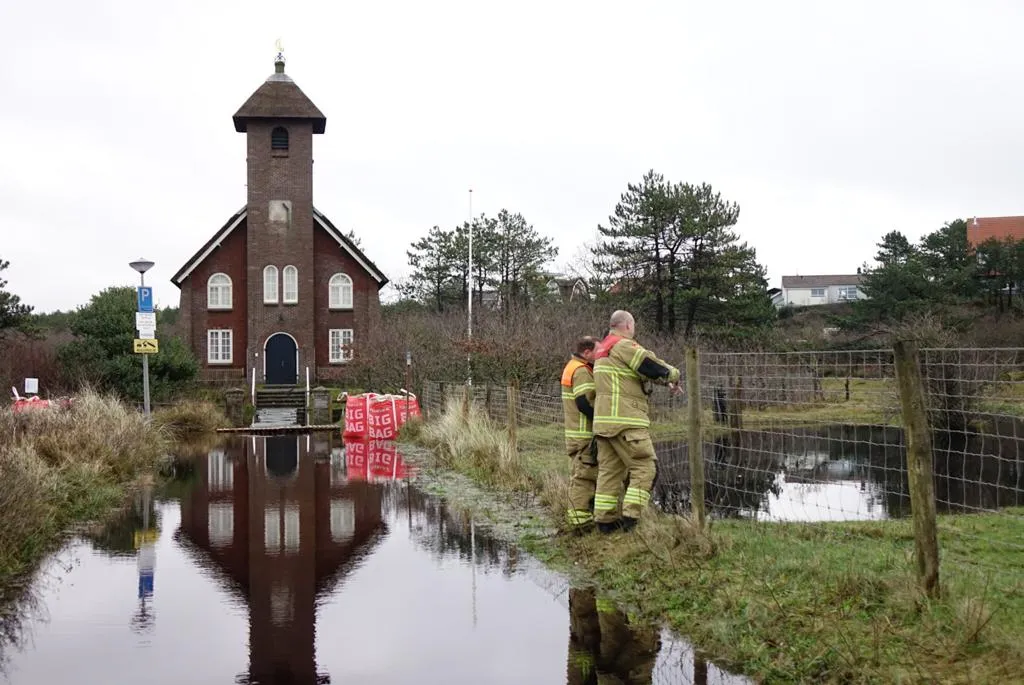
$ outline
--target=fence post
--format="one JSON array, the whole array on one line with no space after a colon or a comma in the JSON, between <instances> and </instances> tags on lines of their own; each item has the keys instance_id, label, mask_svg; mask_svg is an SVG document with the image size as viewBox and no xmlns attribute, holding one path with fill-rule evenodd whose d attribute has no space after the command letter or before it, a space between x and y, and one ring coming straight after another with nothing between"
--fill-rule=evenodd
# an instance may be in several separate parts
<instances>
[{"instance_id":1,"label":"fence post","mask_svg":"<svg viewBox=\"0 0 1024 685\"><path fill-rule=\"evenodd\" d=\"M921 587L928 597L937 597L939 593L939 568L936 513L933 479L931 434L928 421L925 394L918 357L918 349L915 343L907 341L899 341L894 344L894 360L905 430L908 476L914 532L918 578Z\"/></svg>"},{"instance_id":2,"label":"fence post","mask_svg":"<svg viewBox=\"0 0 1024 685\"><path fill-rule=\"evenodd\" d=\"M492 411L492 403L491 399L492 393L492 386L488 383L485 387L485 395L484 400L485 414L489 420L493 420Z\"/></svg>"},{"instance_id":3,"label":"fence post","mask_svg":"<svg viewBox=\"0 0 1024 685\"><path fill-rule=\"evenodd\" d=\"M689 452L691 503L693 518L702 531L705 526L705 490L704 467L702 448L701 423L702 413L701 407L698 353L696 347L686 347L686 370L688 413L688 452Z\"/></svg>"},{"instance_id":4,"label":"fence post","mask_svg":"<svg viewBox=\"0 0 1024 685\"><path fill-rule=\"evenodd\" d=\"M473 398L473 386L468 384L463 386L462 399L462 408L461 406L462 420L467 423L469 419L470 408Z\"/></svg>"},{"instance_id":5,"label":"fence post","mask_svg":"<svg viewBox=\"0 0 1024 685\"><path fill-rule=\"evenodd\" d=\"M507 387L507 415L509 442L513 452L517 451L518 398L518 379L513 378Z\"/></svg>"}]
</instances>

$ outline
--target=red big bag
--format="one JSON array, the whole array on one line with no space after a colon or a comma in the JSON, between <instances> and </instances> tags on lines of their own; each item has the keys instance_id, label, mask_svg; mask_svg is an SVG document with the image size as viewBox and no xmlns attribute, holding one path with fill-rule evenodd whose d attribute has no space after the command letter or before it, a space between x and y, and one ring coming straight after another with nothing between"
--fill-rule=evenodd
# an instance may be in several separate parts
<instances>
[{"instance_id":1,"label":"red big bag","mask_svg":"<svg viewBox=\"0 0 1024 685\"><path fill-rule=\"evenodd\" d=\"M398 430L409 418L422 416L416 396L411 394L407 397L403 394L381 395L374 393L366 393L358 396L349 397L346 404L344 437L363 437L380 440L392 440L396 438Z\"/></svg>"},{"instance_id":2,"label":"red big bag","mask_svg":"<svg viewBox=\"0 0 1024 685\"><path fill-rule=\"evenodd\" d=\"M367 431L367 403L368 397L372 396L372 393L347 397L345 411L345 424L343 432L343 437L364 437Z\"/></svg>"}]
</instances>

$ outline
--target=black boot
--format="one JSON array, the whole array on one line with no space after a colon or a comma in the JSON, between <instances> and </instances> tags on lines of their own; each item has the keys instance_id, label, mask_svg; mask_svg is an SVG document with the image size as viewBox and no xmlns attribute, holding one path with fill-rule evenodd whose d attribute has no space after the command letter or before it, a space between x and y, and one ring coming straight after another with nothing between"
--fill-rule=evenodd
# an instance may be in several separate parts
<instances>
[{"instance_id":1,"label":"black boot","mask_svg":"<svg viewBox=\"0 0 1024 685\"><path fill-rule=\"evenodd\" d=\"M636 526L638 522L638 519L630 517L623 517L620 521L621 529L626 532L633 530Z\"/></svg>"},{"instance_id":2,"label":"black boot","mask_svg":"<svg viewBox=\"0 0 1024 685\"><path fill-rule=\"evenodd\" d=\"M622 525L621 519L609 523L603 522L597 522L597 528L600 533L607 534L615 532L621 529Z\"/></svg>"},{"instance_id":3,"label":"black boot","mask_svg":"<svg viewBox=\"0 0 1024 685\"><path fill-rule=\"evenodd\" d=\"M591 521L586 523L575 526L572 529L572 533L574 536L581 537L587 535L595 530L595 525L593 521Z\"/></svg>"}]
</instances>

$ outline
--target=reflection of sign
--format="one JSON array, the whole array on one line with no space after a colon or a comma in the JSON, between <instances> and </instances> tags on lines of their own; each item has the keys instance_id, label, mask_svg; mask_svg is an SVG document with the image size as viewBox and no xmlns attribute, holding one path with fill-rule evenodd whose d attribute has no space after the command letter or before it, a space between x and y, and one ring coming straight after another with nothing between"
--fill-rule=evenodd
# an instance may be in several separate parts
<instances>
[{"instance_id":1,"label":"reflection of sign","mask_svg":"<svg viewBox=\"0 0 1024 685\"><path fill-rule=\"evenodd\" d=\"M144 540L139 549L137 557L138 575L138 595L140 599L151 597L154 593L155 548L156 530L135 531L136 540L138 541L140 534Z\"/></svg>"},{"instance_id":2,"label":"reflection of sign","mask_svg":"<svg viewBox=\"0 0 1024 685\"><path fill-rule=\"evenodd\" d=\"M158 340L154 338L147 339L134 339L134 352L142 354L154 354L158 352Z\"/></svg>"},{"instance_id":3,"label":"reflection of sign","mask_svg":"<svg viewBox=\"0 0 1024 685\"><path fill-rule=\"evenodd\" d=\"M138 304L137 308L138 312L148 313L153 311L152 287L141 286L137 288L137 300Z\"/></svg>"},{"instance_id":4,"label":"reflection of sign","mask_svg":"<svg viewBox=\"0 0 1024 685\"><path fill-rule=\"evenodd\" d=\"M140 549L142 545L147 543L152 544L156 542L158 538L158 531L152 529L142 531L138 530L134 532L133 537L134 545L135 549Z\"/></svg>"}]
</instances>

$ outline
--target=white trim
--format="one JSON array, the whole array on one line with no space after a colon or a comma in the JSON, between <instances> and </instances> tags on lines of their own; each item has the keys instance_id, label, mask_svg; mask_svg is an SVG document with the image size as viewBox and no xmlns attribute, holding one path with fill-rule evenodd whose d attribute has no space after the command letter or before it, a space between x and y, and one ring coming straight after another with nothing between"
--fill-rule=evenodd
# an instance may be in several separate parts
<instances>
[{"instance_id":1,"label":"white trim","mask_svg":"<svg viewBox=\"0 0 1024 685\"><path fill-rule=\"evenodd\" d=\"M281 269L281 302L285 304L294 304L298 302L299 281L298 268L290 264ZM289 269L293 270L295 274L294 280L295 282L294 299L288 299L287 274Z\"/></svg>"},{"instance_id":2,"label":"white trim","mask_svg":"<svg viewBox=\"0 0 1024 685\"><path fill-rule=\"evenodd\" d=\"M328 306L330 310L350 310L354 308L354 282L350 275L343 272L338 272L331 275L328 281ZM342 301L335 305L331 299L334 279L340 276L347 279L348 291L348 304L343 303L344 298L338 298Z\"/></svg>"},{"instance_id":3,"label":"white trim","mask_svg":"<svg viewBox=\"0 0 1024 685\"><path fill-rule=\"evenodd\" d=\"M266 372L267 354L266 349L270 339L277 335L284 335L292 339L295 344L296 350L296 382L298 382L299 372L300 351L299 346L295 337L286 331L278 331L268 335L265 339L263 347L263 375L264 383L266 383Z\"/></svg>"},{"instance_id":4,"label":"white trim","mask_svg":"<svg viewBox=\"0 0 1024 685\"><path fill-rule=\"evenodd\" d=\"M239 215L234 221L219 232L210 246L190 262L177 280L171 280L174 284L179 286L195 269L202 262L217 248L221 245L223 241L247 216L247 206L241 210ZM351 249L342 237L326 223L325 217L313 206L314 221L327 231L349 255L359 263L361 267L369 273L379 285L384 282L385 278L383 274L371 266Z\"/></svg>"},{"instance_id":5,"label":"white trim","mask_svg":"<svg viewBox=\"0 0 1024 685\"><path fill-rule=\"evenodd\" d=\"M279 272L275 265L268 264L263 268L262 273L263 304L277 304L279 301ZM268 299L267 277L269 269L272 269L274 274L273 295L273 299Z\"/></svg>"},{"instance_id":6,"label":"white trim","mask_svg":"<svg viewBox=\"0 0 1024 685\"><path fill-rule=\"evenodd\" d=\"M233 281L227 273L221 272L217 272L212 274L208 277L206 286L207 302L206 308L209 310L231 310L233 307ZM226 286L227 288L227 303L215 305L211 304L210 298L212 283L213 279L222 276L227 280ZM221 284L213 287L223 288L225 284Z\"/></svg>"},{"instance_id":7,"label":"white trim","mask_svg":"<svg viewBox=\"0 0 1024 685\"><path fill-rule=\"evenodd\" d=\"M234 341L233 334L233 330L228 328L213 328L207 330L207 365L224 365L233 363L233 347ZM227 333L229 338L230 343L228 347L229 353L228 359L211 359L211 333ZM218 347L220 346L221 342L218 338Z\"/></svg>"},{"instance_id":8,"label":"white trim","mask_svg":"<svg viewBox=\"0 0 1024 685\"><path fill-rule=\"evenodd\" d=\"M349 247L346 241L334 230L327 224L319 211L314 208L314 219L322 228L328 232L349 255L359 263L362 268L366 271L380 284L385 280L383 274L372 267Z\"/></svg>"},{"instance_id":9,"label":"white trim","mask_svg":"<svg viewBox=\"0 0 1024 685\"><path fill-rule=\"evenodd\" d=\"M201 263L212 253L214 249L218 248L226 237L246 218L247 212L246 206L242 208L240 215L234 221L219 232L212 243L206 250L191 261L178 279L174 281L175 285L180 285L200 263Z\"/></svg>"},{"instance_id":10,"label":"white trim","mask_svg":"<svg viewBox=\"0 0 1024 685\"><path fill-rule=\"evenodd\" d=\"M344 338L344 332L350 332L348 345L354 345L354 329L350 328L334 328L328 330L328 355L330 364L344 364L350 362L354 357L354 352L351 348L346 352L342 349L340 358L334 358L333 354L334 348L331 339L335 331L339 332L340 343L341 347L345 345Z\"/></svg>"}]
</instances>

